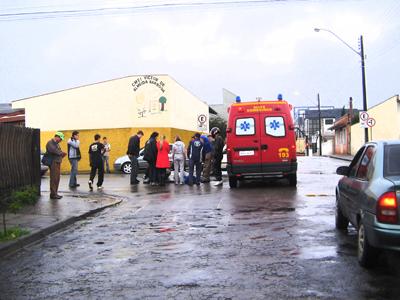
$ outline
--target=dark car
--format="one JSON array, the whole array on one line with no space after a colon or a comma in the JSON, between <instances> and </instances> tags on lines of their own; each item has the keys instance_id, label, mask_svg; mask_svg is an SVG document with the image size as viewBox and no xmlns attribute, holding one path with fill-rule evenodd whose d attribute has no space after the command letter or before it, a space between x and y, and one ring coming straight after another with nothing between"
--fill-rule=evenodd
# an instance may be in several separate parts
<instances>
[{"instance_id":1,"label":"dark car","mask_svg":"<svg viewBox=\"0 0 400 300\"><path fill-rule=\"evenodd\" d=\"M339 181L336 190L336 228L346 230L349 222L358 230L358 261L362 267L372 267L376 262L380 249L387 249L400 251L400 220L399 216L400 180L400 141L382 141L367 143L359 149L350 165L339 167L336 172L339 175L344 175Z\"/></svg>"},{"instance_id":2,"label":"dark car","mask_svg":"<svg viewBox=\"0 0 400 300\"><path fill-rule=\"evenodd\" d=\"M41 176L44 176L48 170L49 168L49 167L45 165L41 162ZM43 153L41 153L40 158L41 161L43 157Z\"/></svg>"}]
</instances>

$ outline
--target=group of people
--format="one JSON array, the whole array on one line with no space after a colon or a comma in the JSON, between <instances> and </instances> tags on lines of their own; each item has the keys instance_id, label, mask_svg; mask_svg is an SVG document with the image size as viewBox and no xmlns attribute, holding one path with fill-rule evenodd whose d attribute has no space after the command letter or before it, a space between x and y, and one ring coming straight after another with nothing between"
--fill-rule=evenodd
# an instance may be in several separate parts
<instances>
[{"instance_id":1,"label":"group of people","mask_svg":"<svg viewBox=\"0 0 400 300\"><path fill-rule=\"evenodd\" d=\"M166 171L170 167L169 153L171 152L174 171L174 180L175 184L185 184L185 163L187 159L189 163L189 173L187 177L188 184L190 185L210 182L210 174L212 168L216 181L215 185L222 185L222 178L221 163L223 156L224 141L222 137L219 128L214 127L208 136L197 133L193 136L187 147L178 135L171 147L164 134L160 136L158 132L153 132L145 144L144 148L143 159L149 164L145 174L146 178L143 182L152 185L165 185L166 177ZM138 162L140 147L140 140L144 135L142 131L138 131L136 135L132 136L129 141L127 154L130 158L132 167L130 182L133 185L141 182L137 179L138 171Z\"/></svg>"},{"instance_id":2,"label":"group of people","mask_svg":"<svg viewBox=\"0 0 400 300\"><path fill-rule=\"evenodd\" d=\"M143 157L148 165L143 183L147 183L151 185L166 185L167 171L170 167L169 154L171 150L174 169L174 184L182 184L186 182L190 185L210 182L210 174L212 168L216 181L215 185L222 185L221 163L223 156L224 141L221 136L219 128L213 127L208 136L197 133L193 136L187 147L178 135L176 137L171 149L165 135L161 135L157 132L153 132L145 143ZM50 199L62 199L58 192L62 159L67 156L71 166L69 188L75 188L81 185L77 182L78 164L81 158L79 131L73 131L67 142L67 153L63 152L59 144L66 138L62 132L56 132L55 136L46 144L46 155L51 158L49 165L50 173ZM109 159L109 154L112 149L105 136L102 140L100 134L95 134L93 143L89 147L88 154L89 154L91 170L88 184L91 191L93 190L94 180L97 174L97 186L99 190L103 189L104 171L110 174ZM127 153L131 161L132 169L130 179L132 186L141 182L137 178L139 169L138 162L140 148L140 141L144 134L140 129L136 135L132 136L129 141ZM189 174L185 176L185 161L189 160Z\"/></svg>"},{"instance_id":3,"label":"group of people","mask_svg":"<svg viewBox=\"0 0 400 300\"><path fill-rule=\"evenodd\" d=\"M58 190L60 178L61 163L63 158L67 156L71 166L69 185L70 188L75 188L81 185L77 182L78 164L81 158L79 135L79 131L73 131L71 137L67 142L67 153L62 151L59 143L65 139L63 132L56 132L55 136L46 144L46 154L52 159L49 166L50 172L50 199L60 199L63 197L58 194ZM109 159L109 154L111 150L111 146L108 142L107 137L103 137L102 142L100 134L96 134L94 137L94 141L89 147L88 154L89 154L91 170L88 184L90 190L93 190L93 181L97 172L98 174L97 188L101 191L104 178L104 169L110 174Z\"/></svg>"}]
</instances>

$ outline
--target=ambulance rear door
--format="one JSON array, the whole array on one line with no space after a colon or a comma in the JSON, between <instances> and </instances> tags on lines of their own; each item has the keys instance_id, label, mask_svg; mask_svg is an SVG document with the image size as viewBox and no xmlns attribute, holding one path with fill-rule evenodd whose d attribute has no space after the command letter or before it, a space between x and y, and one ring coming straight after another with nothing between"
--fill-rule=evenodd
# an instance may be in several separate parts
<instances>
[{"instance_id":1,"label":"ambulance rear door","mask_svg":"<svg viewBox=\"0 0 400 300\"><path fill-rule=\"evenodd\" d=\"M235 116L233 127L233 137L231 140L230 146L232 150L232 166L233 170L236 174L241 173L241 174L248 173L261 173L260 133L261 135L260 125L260 116L259 112L253 112L251 113L242 113Z\"/></svg>"},{"instance_id":2,"label":"ambulance rear door","mask_svg":"<svg viewBox=\"0 0 400 300\"><path fill-rule=\"evenodd\" d=\"M262 172L265 173L270 173L279 172L283 163L289 162L289 155L290 143L288 137L288 131L287 116L283 113L278 111L274 112L266 114L262 113L260 117L261 127L262 129L260 141Z\"/></svg>"}]
</instances>

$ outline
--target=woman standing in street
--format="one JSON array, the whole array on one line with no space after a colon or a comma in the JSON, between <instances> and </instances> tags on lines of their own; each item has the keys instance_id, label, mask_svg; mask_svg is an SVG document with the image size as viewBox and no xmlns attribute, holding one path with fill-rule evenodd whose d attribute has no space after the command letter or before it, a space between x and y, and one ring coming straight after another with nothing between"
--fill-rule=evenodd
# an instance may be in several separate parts
<instances>
[{"instance_id":1,"label":"woman standing in street","mask_svg":"<svg viewBox=\"0 0 400 300\"><path fill-rule=\"evenodd\" d=\"M160 134L157 132L153 132L150 136L149 140L146 142L145 146L143 159L148 162L148 171L147 173L149 177L149 182L151 185L155 185L157 180L157 173L156 164L158 151L157 148L157 138Z\"/></svg>"},{"instance_id":2,"label":"woman standing in street","mask_svg":"<svg viewBox=\"0 0 400 300\"><path fill-rule=\"evenodd\" d=\"M179 136L176 136L175 141L172 148L172 157L174 165L174 178L175 184L178 184L180 180L180 184L184 184L184 169L186 157L186 154L185 145L181 140Z\"/></svg>"},{"instance_id":3,"label":"woman standing in street","mask_svg":"<svg viewBox=\"0 0 400 300\"><path fill-rule=\"evenodd\" d=\"M157 144L157 149L158 151L157 156L157 160L156 164L159 181L160 185L163 186L165 185L166 169L170 167L169 156L168 156L170 149L168 141L166 139L165 135L161 136L159 143L158 141Z\"/></svg>"}]
</instances>

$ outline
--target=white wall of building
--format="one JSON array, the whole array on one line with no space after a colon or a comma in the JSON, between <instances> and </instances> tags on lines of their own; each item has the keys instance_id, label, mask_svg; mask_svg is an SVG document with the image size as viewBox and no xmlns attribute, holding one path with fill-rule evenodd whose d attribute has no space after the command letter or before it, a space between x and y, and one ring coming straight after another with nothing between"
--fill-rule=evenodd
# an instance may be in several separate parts
<instances>
[{"instance_id":1,"label":"white wall of building","mask_svg":"<svg viewBox=\"0 0 400 300\"><path fill-rule=\"evenodd\" d=\"M197 130L198 116L203 113L208 118L208 105L193 95L168 75L145 75L141 76L132 76L89 85L16 101L12 103L13 108L25 108L26 120L26 126L40 129L44 131L103 128L159 127L178 128L195 131ZM161 97L166 100L163 109L160 101Z\"/></svg>"}]
</instances>

